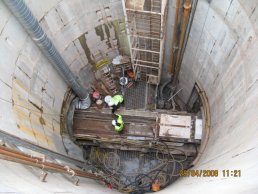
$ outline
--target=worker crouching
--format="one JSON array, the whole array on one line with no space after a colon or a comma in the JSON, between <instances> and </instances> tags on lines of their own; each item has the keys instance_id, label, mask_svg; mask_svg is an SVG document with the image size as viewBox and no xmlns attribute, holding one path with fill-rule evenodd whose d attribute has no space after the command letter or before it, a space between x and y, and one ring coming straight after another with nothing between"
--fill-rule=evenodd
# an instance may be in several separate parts
<instances>
[{"instance_id":1,"label":"worker crouching","mask_svg":"<svg viewBox=\"0 0 258 194\"><path fill-rule=\"evenodd\" d=\"M116 132L122 132L122 131L124 127L124 123L121 115L117 114L115 114L116 116L116 120L112 120L112 124L114 127Z\"/></svg>"},{"instance_id":2,"label":"worker crouching","mask_svg":"<svg viewBox=\"0 0 258 194\"><path fill-rule=\"evenodd\" d=\"M112 97L110 96L106 96L104 100L105 100L105 101L108 105L108 106L112 107L112 114L114 114L117 109L121 106L122 103L123 105L124 100L122 95L116 95Z\"/></svg>"}]
</instances>

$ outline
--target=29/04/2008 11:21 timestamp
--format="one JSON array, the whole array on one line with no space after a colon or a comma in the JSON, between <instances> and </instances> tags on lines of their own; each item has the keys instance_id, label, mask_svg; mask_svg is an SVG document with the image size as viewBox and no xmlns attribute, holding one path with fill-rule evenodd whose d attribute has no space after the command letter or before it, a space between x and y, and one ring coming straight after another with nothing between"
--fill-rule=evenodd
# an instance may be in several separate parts
<instances>
[{"instance_id":1,"label":"29/04/2008 11:21 timestamp","mask_svg":"<svg viewBox=\"0 0 258 194\"><path fill-rule=\"evenodd\" d=\"M219 170L180 170L179 176L180 175L182 177L218 177L219 175ZM241 170L222 170L222 176L225 177L241 177Z\"/></svg>"}]
</instances>

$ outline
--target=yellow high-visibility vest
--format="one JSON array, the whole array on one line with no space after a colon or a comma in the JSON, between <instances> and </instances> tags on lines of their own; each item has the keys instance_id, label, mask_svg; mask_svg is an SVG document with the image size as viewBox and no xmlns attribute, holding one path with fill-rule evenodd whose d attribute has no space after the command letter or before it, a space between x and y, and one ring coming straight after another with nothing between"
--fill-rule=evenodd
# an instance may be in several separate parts
<instances>
[{"instance_id":1,"label":"yellow high-visibility vest","mask_svg":"<svg viewBox=\"0 0 258 194\"><path fill-rule=\"evenodd\" d=\"M123 100L124 100L122 95L114 95L116 96L112 97L112 102L115 103L113 104L117 106L118 104L123 102Z\"/></svg>"},{"instance_id":2,"label":"yellow high-visibility vest","mask_svg":"<svg viewBox=\"0 0 258 194\"><path fill-rule=\"evenodd\" d=\"M120 124L115 126L115 131L120 132L122 131L124 127L124 123L121 115L117 114L115 115L118 117L116 121L117 124Z\"/></svg>"}]
</instances>

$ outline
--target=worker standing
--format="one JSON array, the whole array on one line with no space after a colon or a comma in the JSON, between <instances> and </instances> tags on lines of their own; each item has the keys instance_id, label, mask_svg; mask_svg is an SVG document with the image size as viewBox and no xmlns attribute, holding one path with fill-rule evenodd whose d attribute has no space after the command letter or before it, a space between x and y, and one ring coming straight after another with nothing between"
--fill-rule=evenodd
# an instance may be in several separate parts
<instances>
[{"instance_id":1,"label":"worker standing","mask_svg":"<svg viewBox=\"0 0 258 194\"><path fill-rule=\"evenodd\" d=\"M114 114L117 109L121 106L122 103L123 105L124 100L122 95L116 95L112 97L110 96L106 96L104 100L105 100L105 101L108 105L108 106L112 107L112 114Z\"/></svg>"},{"instance_id":2,"label":"worker standing","mask_svg":"<svg viewBox=\"0 0 258 194\"><path fill-rule=\"evenodd\" d=\"M124 123L121 115L117 114L115 114L116 118L116 120L112 120L112 124L115 128L116 133L117 132L121 132L122 131L124 127Z\"/></svg>"}]
</instances>

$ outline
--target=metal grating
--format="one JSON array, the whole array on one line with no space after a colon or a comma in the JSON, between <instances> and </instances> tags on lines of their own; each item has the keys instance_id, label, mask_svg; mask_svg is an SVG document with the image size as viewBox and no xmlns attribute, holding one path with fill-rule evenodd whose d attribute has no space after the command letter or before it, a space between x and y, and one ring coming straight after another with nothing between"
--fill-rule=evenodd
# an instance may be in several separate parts
<instances>
[{"instance_id":1,"label":"metal grating","mask_svg":"<svg viewBox=\"0 0 258 194\"><path fill-rule=\"evenodd\" d=\"M128 109L144 109L145 107L146 89L146 83L144 82L135 82L134 86L130 88L126 89L125 94L125 98L124 96L125 102L125 108Z\"/></svg>"},{"instance_id":2,"label":"metal grating","mask_svg":"<svg viewBox=\"0 0 258 194\"><path fill-rule=\"evenodd\" d=\"M156 109L156 102L157 90L157 86L155 85L148 84L147 87L148 87L147 92L147 98L146 107L149 111L150 110Z\"/></svg>"}]
</instances>

